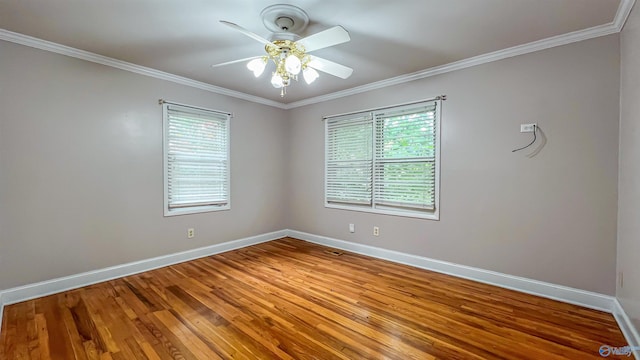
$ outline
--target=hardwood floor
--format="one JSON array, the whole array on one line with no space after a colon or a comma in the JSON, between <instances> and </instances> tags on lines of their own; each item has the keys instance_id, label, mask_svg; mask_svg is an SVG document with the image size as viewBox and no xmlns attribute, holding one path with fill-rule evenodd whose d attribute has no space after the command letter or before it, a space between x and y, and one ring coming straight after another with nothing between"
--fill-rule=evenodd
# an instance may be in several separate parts
<instances>
[{"instance_id":1,"label":"hardwood floor","mask_svg":"<svg viewBox=\"0 0 640 360\"><path fill-rule=\"evenodd\" d=\"M6 307L0 339L0 359L387 359L602 359L598 352L601 345L622 346L626 343L612 316L605 313L406 266L349 253L337 256L328 252L328 248L289 238L278 240L21 303Z\"/></svg>"}]
</instances>

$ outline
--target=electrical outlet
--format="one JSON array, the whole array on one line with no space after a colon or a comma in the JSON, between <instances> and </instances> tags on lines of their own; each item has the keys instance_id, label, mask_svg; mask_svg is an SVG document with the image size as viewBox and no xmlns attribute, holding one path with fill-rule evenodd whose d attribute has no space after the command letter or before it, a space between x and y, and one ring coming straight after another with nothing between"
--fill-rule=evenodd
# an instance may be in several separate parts
<instances>
[{"instance_id":1,"label":"electrical outlet","mask_svg":"<svg viewBox=\"0 0 640 360\"><path fill-rule=\"evenodd\" d=\"M373 229L373 235L375 236L379 236L379 228L378 226L374 226Z\"/></svg>"},{"instance_id":2,"label":"electrical outlet","mask_svg":"<svg viewBox=\"0 0 640 360\"><path fill-rule=\"evenodd\" d=\"M195 232L194 228L191 228L187 229L187 237L190 238L194 238L195 234Z\"/></svg>"},{"instance_id":3,"label":"electrical outlet","mask_svg":"<svg viewBox=\"0 0 640 360\"><path fill-rule=\"evenodd\" d=\"M532 123L530 124L521 124L520 132L523 133L529 133L534 132L535 128L537 125L536 123Z\"/></svg>"},{"instance_id":4,"label":"electrical outlet","mask_svg":"<svg viewBox=\"0 0 640 360\"><path fill-rule=\"evenodd\" d=\"M618 278L619 282L619 287L622 288L623 288L624 284L624 278L623 280L624 273L621 271L620 270Z\"/></svg>"},{"instance_id":5,"label":"electrical outlet","mask_svg":"<svg viewBox=\"0 0 640 360\"><path fill-rule=\"evenodd\" d=\"M349 229L350 233L354 233L355 231L355 225L353 224L349 224Z\"/></svg>"}]
</instances>

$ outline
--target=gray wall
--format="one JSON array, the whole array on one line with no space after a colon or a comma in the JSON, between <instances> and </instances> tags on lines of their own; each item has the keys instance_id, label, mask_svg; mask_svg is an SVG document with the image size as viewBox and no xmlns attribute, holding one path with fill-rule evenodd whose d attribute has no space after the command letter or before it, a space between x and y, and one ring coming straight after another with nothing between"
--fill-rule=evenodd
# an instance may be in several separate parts
<instances>
[{"instance_id":1,"label":"gray wall","mask_svg":"<svg viewBox=\"0 0 640 360\"><path fill-rule=\"evenodd\" d=\"M35 49L0 41L0 289L26 284L283 229L287 226L282 210L287 178L284 137L287 124L284 111ZM231 123L231 211L163 218L162 108L157 104L161 98L235 113ZM187 227L195 228L196 238L186 239Z\"/></svg>"},{"instance_id":2,"label":"gray wall","mask_svg":"<svg viewBox=\"0 0 640 360\"><path fill-rule=\"evenodd\" d=\"M612 295L615 291L619 104L619 38L616 34L521 56L332 101L295 109L289 112L290 136L290 191L288 213L289 228L345 240ZM322 116L428 98L440 94L446 94L442 115L441 180L441 221L414 219L323 208L323 127ZM536 157L528 158L526 151L512 154L511 150L527 143L532 135L519 133L519 124L538 122L548 141ZM380 226L380 237L371 236L373 225ZM355 223L356 233L350 234L348 230L348 223Z\"/></svg>"},{"instance_id":3,"label":"gray wall","mask_svg":"<svg viewBox=\"0 0 640 360\"><path fill-rule=\"evenodd\" d=\"M619 115L619 37L612 35L488 64L320 104L294 109L287 112L14 44L0 42L0 274L0 289L87 271L286 228L308 232L608 294L615 292L618 121ZM431 221L323 208L323 124L320 116L427 98L439 94L449 95L443 107L442 142L441 221ZM232 211L165 218L162 214L162 118L158 98L163 98L232 112ZM519 134L519 123L538 122L548 141L537 157L510 151L526 143L531 135ZM186 227L196 228L196 239L186 240ZM381 235L373 238L371 231L374 225L380 226ZM349 234L347 224L356 223L356 234Z\"/></svg>"},{"instance_id":4,"label":"gray wall","mask_svg":"<svg viewBox=\"0 0 640 360\"><path fill-rule=\"evenodd\" d=\"M629 18L621 35L621 98L620 143L619 212L618 233L618 269L624 273L624 282L623 287L618 286L616 294L625 311L630 317L636 328L640 333L640 265L640 209L640 70L640 9L636 6Z\"/></svg>"}]
</instances>

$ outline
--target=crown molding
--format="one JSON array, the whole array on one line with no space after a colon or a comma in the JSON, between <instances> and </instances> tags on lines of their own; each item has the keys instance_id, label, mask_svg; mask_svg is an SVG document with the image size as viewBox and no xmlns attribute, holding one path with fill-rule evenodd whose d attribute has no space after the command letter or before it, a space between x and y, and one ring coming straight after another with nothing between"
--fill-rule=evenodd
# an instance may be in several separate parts
<instances>
[{"instance_id":1,"label":"crown molding","mask_svg":"<svg viewBox=\"0 0 640 360\"><path fill-rule=\"evenodd\" d=\"M196 88L214 93L287 110L388 87L496 61L568 44L621 32L636 0L621 0L613 21L607 24L556 36L469 58L411 73L323 95L289 103L284 103L217 86L108 57L2 29L0 29L0 40L11 42L72 57L108 66L139 74Z\"/></svg>"},{"instance_id":2,"label":"crown molding","mask_svg":"<svg viewBox=\"0 0 640 360\"><path fill-rule=\"evenodd\" d=\"M286 104L286 110L318 103L387 87L446 73L525 54L607 35L620 32L624 25L633 7L635 0L621 0L613 21L609 23L552 37L488 53L408 74L403 75L332 93L302 100Z\"/></svg>"},{"instance_id":3,"label":"crown molding","mask_svg":"<svg viewBox=\"0 0 640 360\"><path fill-rule=\"evenodd\" d=\"M622 0L618 9L615 20L611 23L560 35L484 54L458 61L403 75L336 92L286 104L286 109L290 109L309 105L388 87L471 67L504 59L568 44L620 32L636 0Z\"/></svg>"},{"instance_id":4,"label":"crown molding","mask_svg":"<svg viewBox=\"0 0 640 360\"><path fill-rule=\"evenodd\" d=\"M619 6L615 17L613 23L619 33L623 28L627 20L634 5L636 0L622 0Z\"/></svg>"},{"instance_id":5,"label":"crown molding","mask_svg":"<svg viewBox=\"0 0 640 360\"><path fill-rule=\"evenodd\" d=\"M165 72L97 54L33 37L22 34L9 31L4 29L0 29L0 40L4 40L10 42L67 56L100 64L146 76L168 81L218 94L279 108L284 108L284 104L279 102L213 85Z\"/></svg>"}]
</instances>

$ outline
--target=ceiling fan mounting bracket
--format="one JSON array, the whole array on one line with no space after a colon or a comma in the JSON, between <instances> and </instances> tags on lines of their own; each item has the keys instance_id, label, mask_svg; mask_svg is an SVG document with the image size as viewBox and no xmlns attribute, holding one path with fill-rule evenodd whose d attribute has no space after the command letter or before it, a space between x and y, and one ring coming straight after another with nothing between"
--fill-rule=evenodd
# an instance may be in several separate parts
<instances>
[{"instance_id":1,"label":"ceiling fan mounting bracket","mask_svg":"<svg viewBox=\"0 0 640 360\"><path fill-rule=\"evenodd\" d=\"M287 32L297 34L302 34L308 25L309 21L309 18L306 12L300 8L292 5L284 4L278 4L269 6L262 10L261 15L264 25L269 31L278 33Z\"/></svg>"}]
</instances>

